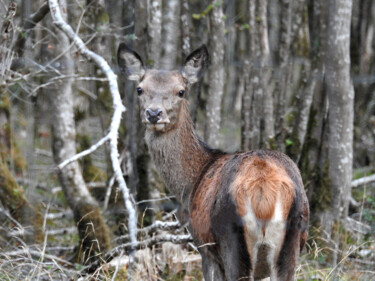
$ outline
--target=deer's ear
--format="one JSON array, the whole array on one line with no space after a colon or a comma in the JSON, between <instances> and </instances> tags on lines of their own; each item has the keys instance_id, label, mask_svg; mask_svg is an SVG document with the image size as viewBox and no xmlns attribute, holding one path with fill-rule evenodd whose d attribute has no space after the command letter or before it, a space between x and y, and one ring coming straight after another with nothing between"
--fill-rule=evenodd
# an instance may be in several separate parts
<instances>
[{"instance_id":1,"label":"deer's ear","mask_svg":"<svg viewBox=\"0 0 375 281\"><path fill-rule=\"evenodd\" d=\"M208 65L209 55L208 56L208 51L206 45L202 45L201 47L195 50L190 54L188 55L182 68L182 76L187 80L189 84L192 84L198 81L201 76L202 76Z\"/></svg>"},{"instance_id":2,"label":"deer's ear","mask_svg":"<svg viewBox=\"0 0 375 281\"><path fill-rule=\"evenodd\" d=\"M140 56L134 51L128 47L125 43L121 43L119 46L117 54L118 65L119 65L121 72L127 74L129 80L140 81L140 80L143 76L145 72L145 68L142 60Z\"/></svg>"}]
</instances>

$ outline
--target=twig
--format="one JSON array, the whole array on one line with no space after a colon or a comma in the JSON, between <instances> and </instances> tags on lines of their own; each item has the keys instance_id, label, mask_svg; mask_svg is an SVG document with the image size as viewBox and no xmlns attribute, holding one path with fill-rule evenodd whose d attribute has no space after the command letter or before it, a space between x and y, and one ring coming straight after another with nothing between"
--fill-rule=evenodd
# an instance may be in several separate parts
<instances>
[{"instance_id":1,"label":"twig","mask_svg":"<svg viewBox=\"0 0 375 281\"><path fill-rule=\"evenodd\" d=\"M365 177L352 181L351 186L353 188L369 183L375 181L375 174L373 175L372 175Z\"/></svg>"},{"instance_id":2,"label":"twig","mask_svg":"<svg viewBox=\"0 0 375 281\"><path fill-rule=\"evenodd\" d=\"M51 230L47 230L47 235L55 236L58 235L63 235L71 233L73 233L77 232L77 228L75 227L69 227L67 228L55 229Z\"/></svg>"},{"instance_id":3,"label":"twig","mask_svg":"<svg viewBox=\"0 0 375 281\"><path fill-rule=\"evenodd\" d=\"M128 225L131 243L133 245L137 244L136 230L137 228L136 212L131 199L127 186L123 177L118 157L119 155L117 145L118 131L122 114L125 110L125 107L122 103L117 82L117 77L108 64L102 57L88 49L82 40L62 18L60 9L57 0L48 0L52 18L55 25L63 31L74 43L77 47L80 53L87 58L93 60L101 69L106 76L108 80L110 92L113 100L114 110L109 132L107 136L109 138L111 151L110 153L113 169L116 176L116 179L122 191L125 203L129 216Z\"/></svg>"},{"instance_id":4,"label":"twig","mask_svg":"<svg viewBox=\"0 0 375 281\"><path fill-rule=\"evenodd\" d=\"M67 159L58 165L57 168L61 170L62 169L69 164L93 152L97 149L107 141L109 140L111 136L110 133L109 133L95 144L93 145L89 148L79 153L68 159Z\"/></svg>"},{"instance_id":5,"label":"twig","mask_svg":"<svg viewBox=\"0 0 375 281\"><path fill-rule=\"evenodd\" d=\"M39 258L40 258L42 254L39 252L35 250L27 249L23 249L19 250L16 250L16 251L0 253L0 255L2 255L6 257L13 256L20 256L25 254L30 255L36 256ZM61 263L68 264L66 265L74 266L73 264L65 260L53 255L48 254L44 254L44 257L51 260L55 260Z\"/></svg>"},{"instance_id":6,"label":"twig","mask_svg":"<svg viewBox=\"0 0 375 281\"><path fill-rule=\"evenodd\" d=\"M27 37L30 30L35 27L37 23L41 21L47 15L49 11L48 3L44 2L36 12L32 14L25 20L22 32L19 32L19 33L15 46L15 48L18 53L19 57L22 57L23 55L25 42Z\"/></svg>"}]
</instances>

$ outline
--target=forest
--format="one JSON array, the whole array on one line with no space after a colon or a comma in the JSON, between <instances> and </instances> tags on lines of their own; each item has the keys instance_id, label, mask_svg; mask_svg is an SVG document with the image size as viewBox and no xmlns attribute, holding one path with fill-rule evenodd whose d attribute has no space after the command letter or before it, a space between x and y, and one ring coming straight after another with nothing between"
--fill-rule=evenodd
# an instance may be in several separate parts
<instances>
[{"instance_id":1,"label":"forest","mask_svg":"<svg viewBox=\"0 0 375 281\"><path fill-rule=\"evenodd\" d=\"M295 280L375 280L375 1L369 0L144 0L0 0L0 280L203 280L201 257L185 223L180 222L179 204L161 180L145 142L145 128L141 120L136 84L128 80L118 65L117 50L123 41L140 55L147 68L179 70L190 53L205 43L209 54L208 70L186 94L191 117L198 134L210 147L231 153L261 149L284 152L299 166L310 207L309 236L298 261Z\"/></svg>"}]
</instances>

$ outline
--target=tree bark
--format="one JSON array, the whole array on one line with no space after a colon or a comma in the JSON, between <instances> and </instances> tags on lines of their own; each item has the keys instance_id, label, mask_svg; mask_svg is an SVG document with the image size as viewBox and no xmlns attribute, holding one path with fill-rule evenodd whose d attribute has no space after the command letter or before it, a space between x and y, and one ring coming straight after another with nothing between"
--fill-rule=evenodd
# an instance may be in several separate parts
<instances>
[{"instance_id":1,"label":"tree bark","mask_svg":"<svg viewBox=\"0 0 375 281\"><path fill-rule=\"evenodd\" d=\"M162 37L162 0L150 0L148 10L148 23L147 27L148 37L148 44L147 59L151 67L159 68L160 62L161 49L162 45L161 43Z\"/></svg>"},{"instance_id":2,"label":"tree bark","mask_svg":"<svg viewBox=\"0 0 375 281\"><path fill-rule=\"evenodd\" d=\"M88 262L102 252L108 250L110 246L109 230L102 216L98 205L89 192L83 179L81 171L78 162L74 162L58 171L58 176L66 199L74 214L74 218L77 225L80 242L78 248L78 261L83 263ZM46 88L50 108L52 136L52 146L54 161L56 165L76 154L75 140L76 134L74 118L73 105L72 79L66 79L62 82ZM74 72L74 65L69 51L65 51L69 49L70 43L65 33L52 26L57 42L52 38L50 43L54 48L54 52L49 55L63 54L54 66L60 72L67 75L72 75ZM66 17L67 6L65 1L61 0L60 4L62 8L63 16Z\"/></svg>"},{"instance_id":3,"label":"tree bark","mask_svg":"<svg viewBox=\"0 0 375 281\"><path fill-rule=\"evenodd\" d=\"M180 33L179 25L180 5L180 1L176 0L170 0L166 1L163 10L162 38L163 44L161 45L162 51L160 61L160 68L168 70L173 70L176 66L179 45L179 39Z\"/></svg>"},{"instance_id":4,"label":"tree bark","mask_svg":"<svg viewBox=\"0 0 375 281\"><path fill-rule=\"evenodd\" d=\"M225 25L223 17L224 17L223 9L222 5L215 1L211 1L212 9L209 16L210 26L210 33L209 46L211 59L209 74L209 86L206 107L206 121L204 137L208 144L215 148L219 147L220 141L219 142L221 119L221 106L224 88L224 75L225 71L224 66L224 33Z\"/></svg>"},{"instance_id":5,"label":"tree bark","mask_svg":"<svg viewBox=\"0 0 375 281\"><path fill-rule=\"evenodd\" d=\"M329 0L328 38L326 63L327 69L326 78L327 76L326 85L328 94L329 106L329 174L332 198L331 203L331 211L333 215L333 222L332 237L335 246L332 256L332 264L337 265L337 248L339 244L340 230L340 225L343 225L348 212L348 205L351 188L353 152L353 124L354 92L350 74L350 29L352 5L352 0Z\"/></svg>"}]
</instances>

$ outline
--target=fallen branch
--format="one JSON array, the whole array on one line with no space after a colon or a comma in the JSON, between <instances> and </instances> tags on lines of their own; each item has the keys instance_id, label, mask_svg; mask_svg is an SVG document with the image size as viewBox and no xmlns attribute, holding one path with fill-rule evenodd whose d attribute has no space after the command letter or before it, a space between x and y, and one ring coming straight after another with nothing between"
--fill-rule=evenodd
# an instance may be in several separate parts
<instances>
[{"instance_id":1,"label":"fallen branch","mask_svg":"<svg viewBox=\"0 0 375 281\"><path fill-rule=\"evenodd\" d=\"M354 232L358 232L362 234L366 234L371 232L371 227L368 225L364 223L353 219L349 217L347 217L346 220L346 227L348 231Z\"/></svg>"},{"instance_id":2,"label":"fallen branch","mask_svg":"<svg viewBox=\"0 0 375 281\"><path fill-rule=\"evenodd\" d=\"M137 230L137 235L147 235L156 231L157 230L174 230L182 227L178 221L170 222L156 221L153 224L144 228L140 229ZM123 235L114 239L114 242L119 243L129 240L129 235Z\"/></svg>"},{"instance_id":3,"label":"fallen branch","mask_svg":"<svg viewBox=\"0 0 375 281\"><path fill-rule=\"evenodd\" d=\"M117 82L117 77L108 64L102 57L88 49L82 40L62 18L60 8L56 0L48 0L52 18L55 25L63 31L73 42L76 46L81 54L90 60L92 60L97 64L108 79L109 89L113 100L114 110L110 126L109 133L100 141L100 145L104 143L106 140L110 140L110 148L111 150L110 155L115 176L123 195L127 211L129 216L128 225L131 244L136 246L137 242L136 231L137 227L136 212L134 207L122 173L118 157L119 155L117 145L118 131L122 114L125 110L125 107L122 103ZM80 152L81 157L87 154Z\"/></svg>"},{"instance_id":4,"label":"fallen branch","mask_svg":"<svg viewBox=\"0 0 375 281\"><path fill-rule=\"evenodd\" d=\"M66 265L74 266L72 263L66 260L53 255L47 254L42 253L38 251L29 249L22 249L20 250L16 250L16 251L0 253L0 255L7 257L16 256L21 256L25 255L30 256L35 256L39 258L43 255L44 257L48 259L57 261L61 263L68 264Z\"/></svg>"},{"instance_id":5,"label":"fallen branch","mask_svg":"<svg viewBox=\"0 0 375 281\"><path fill-rule=\"evenodd\" d=\"M351 187L354 188L368 183L373 182L375 181L375 174L373 175L372 175L355 180L351 182Z\"/></svg>"},{"instance_id":6,"label":"fallen branch","mask_svg":"<svg viewBox=\"0 0 375 281\"><path fill-rule=\"evenodd\" d=\"M136 245L130 242L131 243L126 243L118 246L112 249L106 253L102 255L103 260L108 263L114 258L118 256L125 251L125 253L130 253L128 252L135 249L137 250L145 248L149 248L157 244L169 242L176 244L183 244L187 243L192 242L192 238L190 234L182 235L162 234L164 235L159 235L146 239L142 241L137 241ZM98 260L89 265L82 270L80 274L89 273L95 271L102 262Z\"/></svg>"}]
</instances>

